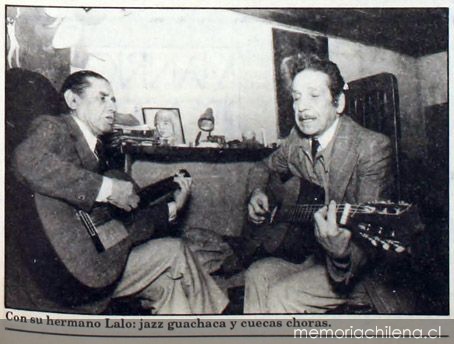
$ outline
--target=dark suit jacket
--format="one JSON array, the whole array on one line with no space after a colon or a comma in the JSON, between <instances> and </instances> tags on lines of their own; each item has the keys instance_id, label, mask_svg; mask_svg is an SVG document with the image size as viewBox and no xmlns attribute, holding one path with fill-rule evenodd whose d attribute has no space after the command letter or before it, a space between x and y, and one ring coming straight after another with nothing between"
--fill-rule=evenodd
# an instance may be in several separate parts
<instances>
[{"instance_id":1,"label":"dark suit jacket","mask_svg":"<svg viewBox=\"0 0 454 344\"><path fill-rule=\"evenodd\" d=\"M353 204L379 200L388 200L392 192L394 178L391 171L392 157L392 148L389 139L385 136L362 127L355 122L349 117L344 115L340 119L339 126L334 140L329 168L329 182L327 200L335 200L338 204L347 202ZM265 160L263 165L257 167L251 172L248 184L250 193L259 186L262 190L268 181L270 170L281 174L289 174L306 179L310 179L303 160L311 155L310 140L304 140L297 129L293 128L288 137L276 151ZM352 242L351 266L348 271L341 271L334 266L329 258L327 258L327 269L333 281L340 286L356 283L356 278L361 272L362 267L374 256L374 252L367 252ZM375 288L372 282L366 288Z\"/></svg>"},{"instance_id":2,"label":"dark suit jacket","mask_svg":"<svg viewBox=\"0 0 454 344\"><path fill-rule=\"evenodd\" d=\"M102 175L98 174L98 162L78 126L72 117L67 114L59 117L45 116L38 117L32 124L29 131L29 135L17 148L15 154L15 165L18 176L27 183L33 191L44 195L63 200L83 210L90 210L94 204L102 182Z\"/></svg>"},{"instance_id":3,"label":"dark suit jacket","mask_svg":"<svg viewBox=\"0 0 454 344\"><path fill-rule=\"evenodd\" d=\"M79 127L72 117L68 115L56 116L39 116L31 125L28 136L17 148L15 152L14 167L18 178L26 184L32 192L37 193L66 202L76 208L88 211L94 206L102 181L102 175L98 173L98 161L89 147ZM85 304L81 304L81 309L86 309L90 313L102 310L109 300L109 293L101 295L78 295L77 301L67 300L61 300L65 303L75 303L86 302L81 300L88 300ZM152 209L149 227L166 228L168 223L168 206L164 203ZM47 281L50 285L54 279L57 286L59 277L55 272L43 271L37 273L41 275L47 274ZM31 251L39 258L48 253L38 245L30 244ZM33 231L37 233L41 231L39 226L34 226ZM88 292L84 290L78 291L74 294ZM46 270L45 264L41 270ZM148 230L152 232L152 228Z\"/></svg>"}]
</instances>

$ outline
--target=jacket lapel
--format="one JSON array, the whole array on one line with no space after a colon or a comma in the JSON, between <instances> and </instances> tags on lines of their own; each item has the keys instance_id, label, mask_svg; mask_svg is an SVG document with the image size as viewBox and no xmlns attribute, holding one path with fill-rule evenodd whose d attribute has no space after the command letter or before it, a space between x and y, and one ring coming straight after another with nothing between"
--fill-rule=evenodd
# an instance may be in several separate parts
<instances>
[{"instance_id":1,"label":"jacket lapel","mask_svg":"<svg viewBox=\"0 0 454 344\"><path fill-rule=\"evenodd\" d=\"M83 167L89 170L96 172L98 169L98 161L93 153L90 149L86 140L84 137L82 132L77 124L73 118L69 115L64 115L64 119L69 129L70 134L74 141L75 148L79 157Z\"/></svg>"},{"instance_id":2,"label":"jacket lapel","mask_svg":"<svg viewBox=\"0 0 454 344\"><path fill-rule=\"evenodd\" d=\"M354 125L351 118L344 115L341 118L332 151L329 170L329 199L339 202L343 201L347 186L351 179L354 168L357 165L358 153L356 148L357 144L357 136L354 129Z\"/></svg>"}]
</instances>

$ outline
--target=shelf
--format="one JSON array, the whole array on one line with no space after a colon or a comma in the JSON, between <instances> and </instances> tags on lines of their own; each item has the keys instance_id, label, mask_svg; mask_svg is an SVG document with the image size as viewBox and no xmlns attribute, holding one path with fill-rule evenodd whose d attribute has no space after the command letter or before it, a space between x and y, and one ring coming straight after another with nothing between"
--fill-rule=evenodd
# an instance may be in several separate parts
<instances>
[{"instance_id":1,"label":"shelf","mask_svg":"<svg viewBox=\"0 0 454 344\"><path fill-rule=\"evenodd\" d=\"M124 145L122 147L122 152L129 155L134 160L171 161L169 162L184 161L196 161L219 162L252 161L257 161L262 159L269 155L274 150L271 148L202 148L188 147L154 146Z\"/></svg>"}]
</instances>

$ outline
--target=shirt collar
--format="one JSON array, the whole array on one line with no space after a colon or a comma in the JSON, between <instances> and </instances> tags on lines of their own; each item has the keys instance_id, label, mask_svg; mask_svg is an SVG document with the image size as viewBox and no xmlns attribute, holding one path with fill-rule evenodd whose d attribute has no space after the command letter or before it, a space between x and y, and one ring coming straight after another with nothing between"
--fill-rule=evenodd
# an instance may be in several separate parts
<instances>
[{"instance_id":1,"label":"shirt collar","mask_svg":"<svg viewBox=\"0 0 454 344\"><path fill-rule=\"evenodd\" d=\"M323 133L319 136L317 137L313 137L315 138L319 141L320 145L320 150L322 150L326 148L333 138L335 134L339 121L339 117L337 117L331 126Z\"/></svg>"},{"instance_id":2,"label":"shirt collar","mask_svg":"<svg viewBox=\"0 0 454 344\"><path fill-rule=\"evenodd\" d=\"M72 115L75 121L78 125L85 139L88 144L91 151L94 153L97 142L97 138L91 131L87 124L74 115Z\"/></svg>"}]
</instances>

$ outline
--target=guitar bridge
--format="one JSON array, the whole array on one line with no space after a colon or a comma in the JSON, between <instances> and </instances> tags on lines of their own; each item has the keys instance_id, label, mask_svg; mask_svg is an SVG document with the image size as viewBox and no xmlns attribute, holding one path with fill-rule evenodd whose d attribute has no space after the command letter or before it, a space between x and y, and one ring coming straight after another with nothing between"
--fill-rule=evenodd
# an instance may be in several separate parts
<instances>
[{"instance_id":1,"label":"guitar bridge","mask_svg":"<svg viewBox=\"0 0 454 344\"><path fill-rule=\"evenodd\" d=\"M82 223L86 229L95 246L96 250L100 253L108 250L112 247L116 245L128 237L129 233L128 232L122 223L116 220L106 221L105 220L100 223L94 218L89 214L81 210L77 210L77 214Z\"/></svg>"}]
</instances>

